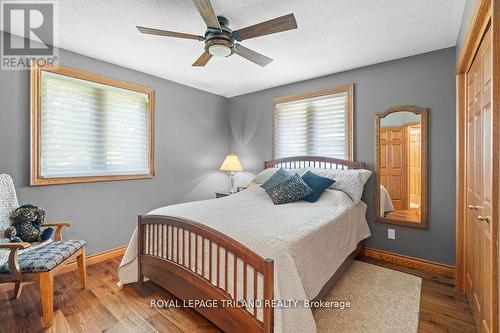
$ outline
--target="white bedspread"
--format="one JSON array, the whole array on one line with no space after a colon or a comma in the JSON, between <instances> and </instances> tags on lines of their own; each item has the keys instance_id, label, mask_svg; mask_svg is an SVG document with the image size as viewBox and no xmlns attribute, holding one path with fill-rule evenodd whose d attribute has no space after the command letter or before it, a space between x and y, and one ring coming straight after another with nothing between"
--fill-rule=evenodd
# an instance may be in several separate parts
<instances>
[{"instance_id":1,"label":"white bedspread","mask_svg":"<svg viewBox=\"0 0 500 333\"><path fill-rule=\"evenodd\" d=\"M389 213L394 211L394 207L389 193L385 187L386 186L380 185L380 211L383 217L384 217Z\"/></svg>"},{"instance_id":2,"label":"white bedspread","mask_svg":"<svg viewBox=\"0 0 500 333\"><path fill-rule=\"evenodd\" d=\"M163 215L192 219L218 230L240 242L265 258L273 258L275 265L275 299L288 300L310 300L314 298L347 257L356 247L358 242L370 236L370 232L366 220L366 205L362 201L357 205L343 192L335 190L327 190L315 204L300 201L284 205L274 205L262 188L255 186L239 193L223 198L174 205L156 209L148 214ZM304 308L275 308L275 332L316 332L316 326L310 309ZM121 284L125 284L137 281L137 241L135 230L118 272Z\"/></svg>"}]
</instances>

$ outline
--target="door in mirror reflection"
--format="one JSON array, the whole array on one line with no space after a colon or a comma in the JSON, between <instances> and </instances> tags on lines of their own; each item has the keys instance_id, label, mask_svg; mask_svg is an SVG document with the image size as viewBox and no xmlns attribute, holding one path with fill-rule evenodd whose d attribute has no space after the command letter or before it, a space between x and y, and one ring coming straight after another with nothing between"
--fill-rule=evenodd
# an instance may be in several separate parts
<instances>
[{"instance_id":1,"label":"door in mirror reflection","mask_svg":"<svg viewBox=\"0 0 500 333\"><path fill-rule=\"evenodd\" d=\"M425 109L407 106L390 109L386 112L377 115L377 120L376 124L377 134L376 148L377 152L377 187L376 200L378 204L377 220L387 223L405 224L422 228L426 227L426 210L423 177L426 173L425 166L426 159L424 155L426 151L426 116Z\"/></svg>"}]
</instances>

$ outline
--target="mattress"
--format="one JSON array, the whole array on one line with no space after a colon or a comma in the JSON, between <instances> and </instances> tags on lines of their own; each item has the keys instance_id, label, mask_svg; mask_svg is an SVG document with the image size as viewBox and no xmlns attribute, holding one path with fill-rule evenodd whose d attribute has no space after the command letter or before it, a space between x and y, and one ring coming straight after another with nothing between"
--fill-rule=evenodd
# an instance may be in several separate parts
<instances>
[{"instance_id":1,"label":"mattress","mask_svg":"<svg viewBox=\"0 0 500 333\"><path fill-rule=\"evenodd\" d=\"M389 213L394 211L394 207L389 193L386 188L382 185L380 185L380 211L383 217L384 217Z\"/></svg>"},{"instance_id":2,"label":"mattress","mask_svg":"<svg viewBox=\"0 0 500 333\"><path fill-rule=\"evenodd\" d=\"M370 233L366 219L366 204L361 202L357 205L343 192L336 190L327 190L316 203L300 201L284 205L274 205L262 188L256 186L227 197L168 206L154 210L148 214L186 218L202 223L221 232L238 241L263 257L274 259L275 281L275 298L282 300L313 300L361 240L369 237ZM316 332L316 327L310 308L275 308L275 332ZM137 241L135 231L119 270L120 281L124 284L137 281L136 252Z\"/></svg>"}]
</instances>

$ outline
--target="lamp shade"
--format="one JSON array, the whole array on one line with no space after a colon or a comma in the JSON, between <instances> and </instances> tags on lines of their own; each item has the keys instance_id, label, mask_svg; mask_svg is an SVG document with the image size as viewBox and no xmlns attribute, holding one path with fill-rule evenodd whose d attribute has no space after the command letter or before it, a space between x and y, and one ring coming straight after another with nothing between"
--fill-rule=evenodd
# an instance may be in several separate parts
<instances>
[{"instance_id":1,"label":"lamp shade","mask_svg":"<svg viewBox=\"0 0 500 333\"><path fill-rule=\"evenodd\" d=\"M244 170L237 155L233 154L229 154L225 159L220 168L221 171L226 171L230 172L235 171L242 171Z\"/></svg>"}]
</instances>

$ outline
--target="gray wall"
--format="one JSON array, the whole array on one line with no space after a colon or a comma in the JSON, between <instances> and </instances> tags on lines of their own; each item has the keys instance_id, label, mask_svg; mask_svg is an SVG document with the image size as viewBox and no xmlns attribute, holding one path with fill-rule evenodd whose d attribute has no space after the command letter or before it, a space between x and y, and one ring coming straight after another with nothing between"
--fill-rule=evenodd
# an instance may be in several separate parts
<instances>
[{"instance_id":1,"label":"gray wall","mask_svg":"<svg viewBox=\"0 0 500 333\"><path fill-rule=\"evenodd\" d=\"M373 178L367 185L363 200L369 205L368 216L372 236L368 241L369 246L447 264L453 264L455 259L455 209L454 205L455 183L455 48L449 48L430 53L409 57L345 72L235 97L229 100L229 111L232 135L231 150L239 154L244 167L252 173L239 174L238 181L242 186L250 179L251 174L261 170L263 161L271 159L273 143L272 132L272 98L328 87L351 83L355 84L354 110L355 159L367 163L368 169L373 169L374 155L374 115L391 106L409 104L430 108L429 121L429 229L425 230L381 224L373 221ZM387 235L387 227L396 228L396 240L388 240Z\"/></svg>"},{"instance_id":2,"label":"gray wall","mask_svg":"<svg viewBox=\"0 0 500 333\"><path fill-rule=\"evenodd\" d=\"M79 238L87 240L89 253L94 253L127 244L136 222L136 215L167 204L214 197L214 191L228 188L227 176L217 171L229 149L229 126L226 108L228 99L205 92L60 49L60 64L151 87L156 90L156 178L145 180L123 181L29 187L30 120L29 71L0 71L0 173L8 173L13 177L20 203L32 203L44 207L47 211L48 220L69 220L74 224L63 234L67 238Z\"/></svg>"},{"instance_id":3,"label":"gray wall","mask_svg":"<svg viewBox=\"0 0 500 333\"><path fill-rule=\"evenodd\" d=\"M272 98L348 83L355 83L355 158L367 163L368 168L373 169L374 133L374 114L394 105L411 104L430 108L429 193L430 226L428 231L394 226L397 240L388 240L386 236L388 226L372 221L373 181L368 182L363 200L369 204L368 217L373 237L367 242L370 246L422 258L450 264L454 262L455 121L454 112L455 89L454 78L455 48L438 51L240 96L228 99L64 50L60 50L60 64L152 87L156 90L156 177L148 180L123 181L29 187L29 73L25 71L0 71L0 153L0 172L12 174L16 185L20 202L37 204L46 208L49 220L71 219L73 226L65 232L65 238L80 238L88 241L90 254L127 244L136 221L136 215L164 205L213 197L213 191L227 188L227 177L216 170L229 150L238 153L247 172L238 174L238 185L245 185L252 175L261 170L263 161L272 159Z\"/></svg>"},{"instance_id":4,"label":"gray wall","mask_svg":"<svg viewBox=\"0 0 500 333\"><path fill-rule=\"evenodd\" d=\"M457 61L464 43L465 37L468 31L469 26L471 22L475 9L478 3L478 0L466 0L463 15L459 32L457 39L456 48L457 48L456 55L456 59Z\"/></svg>"}]
</instances>

